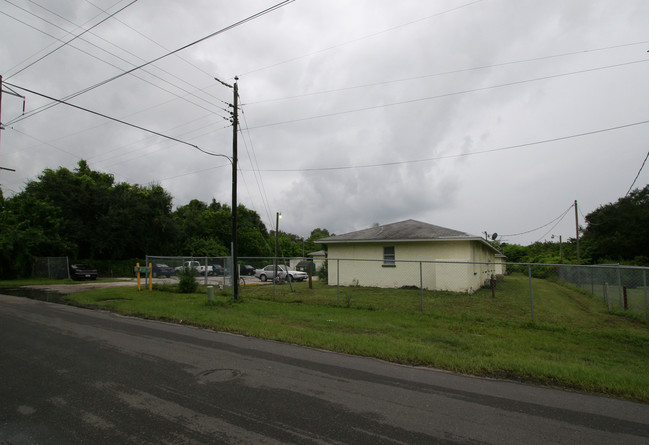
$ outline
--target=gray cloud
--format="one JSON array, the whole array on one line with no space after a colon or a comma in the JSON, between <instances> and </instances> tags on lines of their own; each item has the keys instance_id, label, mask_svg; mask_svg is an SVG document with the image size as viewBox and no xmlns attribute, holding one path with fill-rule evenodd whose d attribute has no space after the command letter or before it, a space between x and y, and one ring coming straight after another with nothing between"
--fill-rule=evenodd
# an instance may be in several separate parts
<instances>
[{"instance_id":1,"label":"gray cloud","mask_svg":"<svg viewBox=\"0 0 649 445\"><path fill-rule=\"evenodd\" d=\"M644 0L507 1L500 0L423 2L301 0L73 99L74 103L195 144L208 151L230 155L233 135L225 118L233 92L213 79L214 75L231 84L238 74L243 115L240 138L240 202L257 211L271 228L275 211L283 212L282 228L302 236L319 226L337 233L412 218L477 234L484 231L514 234L536 228L558 217L577 199L584 214L625 194L646 155L647 124L507 150L497 150L649 120L647 36L649 5ZM173 50L275 4L271 1L236 2L141 0L102 25L13 77L23 61L61 43L19 21L66 40L65 32L7 4L0 6L0 47L0 71L6 81L57 97L73 93ZM173 195L175 206L194 200L230 202L230 163L189 147L60 105L10 126L1 133L0 164L17 172L0 171L0 182L5 196L19 191L45 168L74 168L79 159L88 159L90 167L111 173L119 180L142 184L159 183ZM35 1L76 24L97 22L100 11L84 1L57 2ZM508 241L526 243L551 235L575 236L573 214L558 224ZM21 7L77 34L75 27L31 2L15 0ZM4 94L1 120L5 124L20 113L22 103ZM28 112L49 101L27 94ZM393 165L313 171L320 168L364 166L379 164ZM636 186L649 182L649 172L643 171ZM113 6L108 0L94 2L103 9Z\"/></svg>"}]
</instances>

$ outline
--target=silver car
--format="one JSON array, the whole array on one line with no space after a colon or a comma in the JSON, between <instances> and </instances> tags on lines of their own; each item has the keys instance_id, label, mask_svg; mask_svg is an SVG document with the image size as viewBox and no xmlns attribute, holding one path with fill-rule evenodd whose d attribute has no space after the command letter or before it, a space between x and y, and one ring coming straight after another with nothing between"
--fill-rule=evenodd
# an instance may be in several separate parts
<instances>
[{"instance_id":1,"label":"silver car","mask_svg":"<svg viewBox=\"0 0 649 445\"><path fill-rule=\"evenodd\" d=\"M303 281L308 278L308 274L305 272L292 270L283 265L278 265L277 267L279 271L278 275L280 279L288 279L292 281ZM255 276L262 281L266 281L275 277L274 269L275 265L269 265L261 269L255 270Z\"/></svg>"}]
</instances>

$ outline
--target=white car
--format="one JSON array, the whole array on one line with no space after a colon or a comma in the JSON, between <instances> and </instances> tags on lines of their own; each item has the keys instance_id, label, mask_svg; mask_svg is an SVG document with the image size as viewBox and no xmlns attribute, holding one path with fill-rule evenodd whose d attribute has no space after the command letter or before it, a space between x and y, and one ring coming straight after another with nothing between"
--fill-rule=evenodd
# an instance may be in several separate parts
<instances>
[{"instance_id":1,"label":"white car","mask_svg":"<svg viewBox=\"0 0 649 445\"><path fill-rule=\"evenodd\" d=\"M286 279L287 275L289 280L294 281L302 281L308 278L308 274L305 272L292 270L283 265L278 265L279 275L278 273L280 279ZM269 265L261 269L255 269L255 276L262 281L266 281L275 277L274 269L274 265Z\"/></svg>"}]
</instances>

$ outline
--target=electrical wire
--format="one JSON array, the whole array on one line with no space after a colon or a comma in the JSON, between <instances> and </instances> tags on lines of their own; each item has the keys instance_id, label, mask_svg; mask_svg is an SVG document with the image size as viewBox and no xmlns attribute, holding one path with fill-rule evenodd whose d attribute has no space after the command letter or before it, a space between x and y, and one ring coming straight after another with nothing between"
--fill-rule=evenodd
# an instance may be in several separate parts
<instances>
[{"instance_id":1,"label":"electrical wire","mask_svg":"<svg viewBox=\"0 0 649 445\"><path fill-rule=\"evenodd\" d=\"M27 88L6 82L5 83L14 88L42 97L73 108L93 114L100 117L150 133L194 148L203 153L208 155L227 158L231 161L231 159L228 155L214 153L207 151L196 145L180 139L134 124L125 121L120 119L109 116L105 114L58 99L46 95Z\"/></svg>"},{"instance_id":2,"label":"electrical wire","mask_svg":"<svg viewBox=\"0 0 649 445\"><path fill-rule=\"evenodd\" d=\"M405 23L398 25L351 40L306 54L266 66L249 71L239 75L241 77L264 70L272 68L308 57L314 55L335 49L373 37L401 28L436 17L468 7L483 1L484 0L476 0L444 11L443 11Z\"/></svg>"},{"instance_id":3,"label":"electrical wire","mask_svg":"<svg viewBox=\"0 0 649 445\"><path fill-rule=\"evenodd\" d=\"M252 130L274 126L282 125L301 122L317 119L367 111L371 110L421 102L477 92L534 82L596 71L649 62L648 58L634 61L570 72L552 75L495 85L460 91L438 95L418 98L402 101L370 106L324 114L311 116L278 122L259 125L249 128Z\"/></svg>"},{"instance_id":4,"label":"electrical wire","mask_svg":"<svg viewBox=\"0 0 649 445\"><path fill-rule=\"evenodd\" d=\"M240 128L240 129L248 157L252 167L253 176L257 185L257 189L259 190L259 195L262 201L262 206L265 212L269 222L272 222L272 214L270 210L270 206L263 180L254 148L253 142L249 131L246 131L248 126L246 115L243 106L240 106L245 128ZM250 145L250 149L249 151L245 136L247 134ZM250 152L252 152L252 157L250 153Z\"/></svg>"},{"instance_id":5,"label":"electrical wire","mask_svg":"<svg viewBox=\"0 0 649 445\"><path fill-rule=\"evenodd\" d=\"M569 206L570 207L559 216L551 221L541 226L534 229L523 232L512 234L501 235L501 237L513 237L528 234L537 231L546 227L558 220L560 220L574 207L574 203Z\"/></svg>"},{"instance_id":6,"label":"electrical wire","mask_svg":"<svg viewBox=\"0 0 649 445\"><path fill-rule=\"evenodd\" d=\"M36 31L46 35L58 41L63 43L65 41L63 39L55 36L38 27L34 26L3 11L0 11L0 13ZM35 57L40 53L47 50L50 47L54 45L54 42L46 47L38 51L12 67L7 70L7 72L10 72L17 67L24 63L25 63L33 57ZM46 20L37 16L33 13L22 8L19 8L31 15L36 16L42 20ZM96 18L100 16L100 13L84 23L84 25L90 22ZM70 44L70 46L78 50L84 52L80 48L73 46L75 45ZM111 8L120 2L121 0L112 5L111 4ZM55 26L57 26L52 23L45 21ZM92 56L92 54L86 53L87 54Z\"/></svg>"},{"instance_id":7,"label":"electrical wire","mask_svg":"<svg viewBox=\"0 0 649 445\"><path fill-rule=\"evenodd\" d=\"M183 177L196 174L205 172L222 168L228 166L228 164L223 164L221 165L207 168L195 171L185 173L168 177L161 179L158 180L161 182L163 182Z\"/></svg>"},{"instance_id":8,"label":"electrical wire","mask_svg":"<svg viewBox=\"0 0 649 445\"><path fill-rule=\"evenodd\" d=\"M159 42L143 33L139 30L131 26L117 17L115 17L114 20L147 40L165 51L170 51L170 49L166 47ZM192 67L206 75L211 79L214 77L213 74L203 69L199 66L193 63L189 60L183 57L179 54L175 54L175 58L176 57ZM201 91L214 99L222 102L227 105L229 104L216 96L209 93L202 89ZM90 4L101 11L106 12L98 6L87 0L89 4ZM28 1L33 2L33 0Z\"/></svg>"},{"instance_id":9,"label":"electrical wire","mask_svg":"<svg viewBox=\"0 0 649 445\"><path fill-rule=\"evenodd\" d=\"M131 51L113 43L94 33L90 34L108 44L142 61L146 61ZM184 79L158 66L154 66L154 68L195 89L195 87ZM73 22L43 6L40 5L33 0L28 1L69 23L77 27L82 27ZM169 50L130 26L116 17L113 19L126 27L153 42L158 46L168 51ZM85 42L133 66L135 65L129 62L125 59L89 41L82 39ZM211 105L216 106L199 95L195 95L193 92L177 87L184 92L206 102ZM227 105L227 102L201 89L201 92ZM168 81L147 70L142 71L161 80L166 83L173 85ZM209 75L209 74L196 65L189 62L177 55L182 60L199 70ZM104 13L108 12L91 3L90 4ZM229 111L221 107L216 107L223 111ZM56 24L52 24L60 29L65 30ZM145 81L156 87L158 85ZM38 16L41 20L46 20ZM162 89L168 92L168 90Z\"/></svg>"},{"instance_id":10,"label":"electrical wire","mask_svg":"<svg viewBox=\"0 0 649 445\"><path fill-rule=\"evenodd\" d=\"M370 168L411 164L416 163L428 162L446 159L459 158L483 154L516 149L577 138L641 125L649 124L649 120L611 127L575 134L508 146L465 153L441 156L412 160L388 162L384 163L371 164L348 166L321 167L294 169L260 169L260 171L271 172L310 172L342 170Z\"/></svg>"},{"instance_id":11,"label":"electrical wire","mask_svg":"<svg viewBox=\"0 0 649 445\"><path fill-rule=\"evenodd\" d=\"M40 144L48 146L55 149L56 150L71 156L72 157L76 159L80 159L77 155L61 148L56 146L53 144L49 142L40 139L34 136L28 134L23 131L20 130L12 127L11 129L24 136L34 140L40 143Z\"/></svg>"},{"instance_id":12,"label":"electrical wire","mask_svg":"<svg viewBox=\"0 0 649 445\"><path fill-rule=\"evenodd\" d=\"M649 152L648 152L636 176L634 180L626 194L625 197L627 197L631 191L641 173L644 167L646 162L649 157Z\"/></svg>"},{"instance_id":13,"label":"electrical wire","mask_svg":"<svg viewBox=\"0 0 649 445\"><path fill-rule=\"evenodd\" d=\"M215 104L196 94L195 91L190 91L161 77L150 71L143 69L144 72L157 79L182 91L188 95L206 103L221 111L229 112L229 110ZM133 73L130 74L134 77L174 96L205 110L213 113L214 111L174 92ZM52 107L52 104L47 104L32 110L26 114L21 115L6 123L9 125L16 123L40 113ZM81 38L82 41L132 66L136 66L124 58L97 45L87 40ZM122 68L112 63L73 45L69 45L73 48L121 71ZM93 33L89 33L92 35L130 55L143 61L144 60L135 54L112 43ZM35 17L67 33L73 34L60 26L26 10L24 10ZM155 67L160 71L194 88L191 84L180 77L173 74L161 68ZM41 6L42 8L49 12L79 28L80 26L53 12L48 9ZM63 40L45 32L47 35L60 41L64 41ZM218 101L225 102L215 97ZM198 91L204 92L204 88ZM40 6L36 3L32 1L35 5ZM63 98L64 101L70 98Z\"/></svg>"},{"instance_id":14,"label":"electrical wire","mask_svg":"<svg viewBox=\"0 0 649 445\"><path fill-rule=\"evenodd\" d=\"M543 239L551 232L556 228L558 224L560 224L574 205L573 203L573 206L572 206L566 210L559 220L545 233L540 237L538 238L536 242L538 242L542 239Z\"/></svg>"},{"instance_id":15,"label":"electrical wire","mask_svg":"<svg viewBox=\"0 0 649 445\"><path fill-rule=\"evenodd\" d=\"M264 99L246 103L249 105L255 105L264 103L295 99L299 98L333 93L347 91L356 89L367 88L430 78L456 74L512 65L532 62L593 52L614 49L631 46L642 45L649 43L649 41L642 41L631 43L571 52L519 60L459 69L398 79L389 80L371 83L320 91L301 94L276 98Z\"/></svg>"},{"instance_id":16,"label":"electrical wire","mask_svg":"<svg viewBox=\"0 0 649 445\"><path fill-rule=\"evenodd\" d=\"M295 1L296 0L285 0L277 4L266 9L225 27L208 35L149 61L116 75L102 81L61 99L52 99L54 103L49 106L55 106L61 103L68 103L67 101L78 96L102 86L113 81L140 69L157 62L167 57L211 38L249 22L269 13L274 11Z\"/></svg>"},{"instance_id":17,"label":"electrical wire","mask_svg":"<svg viewBox=\"0 0 649 445\"><path fill-rule=\"evenodd\" d=\"M105 166L105 168L112 167L118 165L148 156L154 155L171 148L171 146L164 148L159 148L149 152L145 153L138 154L129 158L118 161ZM193 137L195 139L199 138L206 135L222 130L226 128L231 128L231 125L226 125L228 126L221 127L215 130L205 133L200 134ZM176 137L180 138L181 136L184 138L188 135L205 127L200 128L182 133ZM100 162L107 162L117 157L124 156L128 156L134 154L131 152L127 153L110 158L99 161ZM138 141L120 147L120 150L131 145L138 142ZM139 150L144 150L149 147L143 147Z\"/></svg>"},{"instance_id":18,"label":"electrical wire","mask_svg":"<svg viewBox=\"0 0 649 445\"><path fill-rule=\"evenodd\" d=\"M115 12L106 17L94 25L75 36L71 39L65 42L51 51L24 67L18 71L8 76L7 79L9 79L29 68L47 57L70 43L101 24L108 20L115 15L129 7L139 0L133 0L126 5ZM4 0L11 4L13 4L7 0Z\"/></svg>"}]
</instances>

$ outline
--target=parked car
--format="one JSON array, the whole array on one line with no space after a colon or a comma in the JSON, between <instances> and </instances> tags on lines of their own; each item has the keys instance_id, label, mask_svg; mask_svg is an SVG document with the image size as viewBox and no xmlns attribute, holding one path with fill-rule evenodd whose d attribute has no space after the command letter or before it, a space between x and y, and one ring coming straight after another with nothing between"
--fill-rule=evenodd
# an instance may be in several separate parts
<instances>
[{"instance_id":1,"label":"parked car","mask_svg":"<svg viewBox=\"0 0 649 445\"><path fill-rule=\"evenodd\" d=\"M206 273L210 276L214 275L214 271L213 266L207 266L201 265L201 263L197 261L185 261L182 266L179 266L174 269L176 275L180 272L185 268L192 268L196 271L198 275L205 275Z\"/></svg>"},{"instance_id":2,"label":"parked car","mask_svg":"<svg viewBox=\"0 0 649 445\"><path fill-rule=\"evenodd\" d=\"M240 276L251 276L255 275L255 269L253 266L249 265L240 265Z\"/></svg>"},{"instance_id":3,"label":"parked car","mask_svg":"<svg viewBox=\"0 0 649 445\"><path fill-rule=\"evenodd\" d=\"M292 281L302 281L308 278L308 274L304 272L292 270L283 265L278 265L277 267L279 271L278 275L280 279L285 279L287 278ZM262 281L267 281L267 279L274 279L275 275L274 270L274 265L269 265L261 269L255 270L255 276Z\"/></svg>"},{"instance_id":4,"label":"parked car","mask_svg":"<svg viewBox=\"0 0 649 445\"><path fill-rule=\"evenodd\" d=\"M175 274L175 269L165 264L159 263L152 263L152 275L154 279L160 276L165 276L168 278Z\"/></svg>"},{"instance_id":5,"label":"parked car","mask_svg":"<svg viewBox=\"0 0 649 445\"><path fill-rule=\"evenodd\" d=\"M97 270L91 266L86 264L80 263L72 264L69 266L70 278L74 280L96 280L98 275Z\"/></svg>"}]
</instances>

